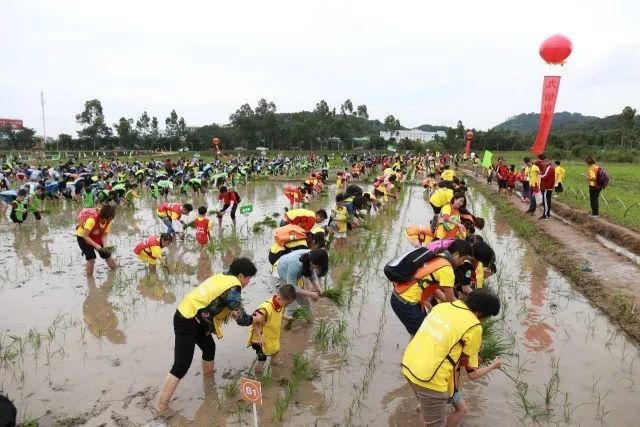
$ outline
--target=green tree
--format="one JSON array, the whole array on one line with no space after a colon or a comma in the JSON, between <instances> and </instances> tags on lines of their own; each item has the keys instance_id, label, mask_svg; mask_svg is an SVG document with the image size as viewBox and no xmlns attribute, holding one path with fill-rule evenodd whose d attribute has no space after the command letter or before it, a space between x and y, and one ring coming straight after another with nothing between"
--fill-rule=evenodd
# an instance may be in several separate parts
<instances>
[{"instance_id":1,"label":"green tree","mask_svg":"<svg viewBox=\"0 0 640 427\"><path fill-rule=\"evenodd\" d=\"M72 136L67 134L62 133L58 135L57 142L58 147L60 148L69 150L74 148L74 141Z\"/></svg>"},{"instance_id":2,"label":"green tree","mask_svg":"<svg viewBox=\"0 0 640 427\"><path fill-rule=\"evenodd\" d=\"M621 127L621 146L624 146L624 143L627 136L631 135L635 126L635 121L636 109L629 106L625 106L622 112L619 116L619 120ZM631 146L633 143L631 140Z\"/></svg>"},{"instance_id":3,"label":"green tree","mask_svg":"<svg viewBox=\"0 0 640 427\"><path fill-rule=\"evenodd\" d=\"M321 117L325 117L329 115L329 111L330 111L329 107L325 100L322 100L316 104L316 109L313 111L316 113Z\"/></svg>"},{"instance_id":4,"label":"green tree","mask_svg":"<svg viewBox=\"0 0 640 427\"><path fill-rule=\"evenodd\" d=\"M136 129L139 135L145 138L149 135L150 131L150 128L151 120L146 111L144 111L142 115L140 117L136 122Z\"/></svg>"},{"instance_id":5,"label":"green tree","mask_svg":"<svg viewBox=\"0 0 640 427\"><path fill-rule=\"evenodd\" d=\"M125 148L131 148L137 145L138 140L137 133L133 127L133 119L129 118L121 117L118 122L113 125L116 131L118 138L119 145Z\"/></svg>"},{"instance_id":6,"label":"green tree","mask_svg":"<svg viewBox=\"0 0 640 427\"><path fill-rule=\"evenodd\" d=\"M112 135L111 129L106 125L102 106L100 101L96 99L85 101L84 111L76 116L77 123L84 126L82 130L78 131L79 138L93 144L93 148L95 151L97 143L104 143L106 139Z\"/></svg>"},{"instance_id":7,"label":"green tree","mask_svg":"<svg viewBox=\"0 0 640 427\"><path fill-rule=\"evenodd\" d=\"M342 115L346 115L346 113L352 114L353 112L353 105L351 100L349 99L348 99L341 105L340 110Z\"/></svg>"},{"instance_id":8,"label":"green tree","mask_svg":"<svg viewBox=\"0 0 640 427\"><path fill-rule=\"evenodd\" d=\"M390 115L386 117L384 122L384 126L386 130L391 131L399 129L401 127L400 123L401 122L392 115Z\"/></svg>"},{"instance_id":9,"label":"green tree","mask_svg":"<svg viewBox=\"0 0 640 427\"><path fill-rule=\"evenodd\" d=\"M359 105L357 108L357 116L363 119L369 120L368 119L369 117L367 109L367 106L363 104L364 105Z\"/></svg>"},{"instance_id":10,"label":"green tree","mask_svg":"<svg viewBox=\"0 0 640 427\"><path fill-rule=\"evenodd\" d=\"M255 141L255 130L256 124L254 120L255 113L249 104L245 103L229 117L230 123L237 129L239 140L245 143L245 148L249 148L249 145Z\"/></svg>"},{"instance_id":11,"label":"green tree","mask_svg":"<svg viewBox=\"0 0 640 427\"><path fill-rule=\"evenodd\" d=\"M179 128L178 120L178 116L174 108L170 114L165 120L165 133L167 137L173 137L178 136Z\"/></svg>"},{"instance_id":12,"label":"green tree","mask_svg":"<svg viewBox=\"0 0 640 427\"><path fill-rule=\"evenodd\" d=\"M274 144L280 133L278 121L276 115L276 105L272 102L268 102L263 98L258 101L258 104L255 109L256 123L260 131L263 144L267 145L272 149L274 148Z\"/></svg>"}]
</instances>

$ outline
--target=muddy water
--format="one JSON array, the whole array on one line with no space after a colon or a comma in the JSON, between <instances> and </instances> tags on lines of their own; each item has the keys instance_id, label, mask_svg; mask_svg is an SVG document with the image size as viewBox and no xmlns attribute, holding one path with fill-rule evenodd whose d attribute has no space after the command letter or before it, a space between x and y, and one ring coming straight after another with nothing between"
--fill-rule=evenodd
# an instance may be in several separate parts
<instances>
[{"instance_id":1,"label":"muddy water","mask_svg":"<svg viewBox=\"0 0 640 427\"><path fill-rule=\"evenodd\" d=\"M255 258L260 273L243 293L248 310L266 299L274 289L266 258L272 232L248 233L252 223L282 209L281 184L262 183L239 189L244 203L253 203L254 211L246 222L240 216L235 234L227 221L217 234L225 237L224 249L214 254L199 253L192 239L169 249L172 271L160 271L158 279L149 277L130 251L136 242L163 227L153 216L153 203L144 199L136 212L121 212L113 228L113 239L122 268L110 275L98 260L95 281L88 281L83 273L82 262L72 231L76 211L70 206L46 218L39 227L29 224L15 234L7 222L1 223L0 300L4 303L0 318L3 351L17 336L23 339L19 357L0 363L0 388L17 402L21 416L37 417L44 426L64 417L81 416L89 425L116 424L125 418L142 425L154 420L151 404L172 361L173 338L171 320L179 299L201 281L240 254ZM548 268L505 224L495 220L493 209L479 196L472 197L473 209L488 220L483 235L498 253L500 274L490 279L488 285L500 293L504 310L499 323L514 345L505 372L462 386L470 406L468 420L471 425L567 424L572 425L638 425L639 350L552 269ZM372 231L359 230L345 247L332 249L333 266L327 285L343 280L351 286L347 306L340 310L326 300L313 305L316 321L346 322L346 343L323 349L313 342L315 326L298 324L283 333L282 365L272 366L273 378L264 388L264 402L259 411L261 425L274 424L276 400L290 375L292 354L304 353L319 373L314 381L302 381L283 419L286 425L415 425L415 401L397 366L409 337L388 305L390 287L380 272L385 262L410 247L402 238L402 227L410 223L426 223L431 216L420 187L407 187L400 202L372 220ZM168 425L239 425L251 421L245 405L226 393L236 377L251 366L255 354L246 348L246 330L230 323L217 347L215 379L204 381L199 372L198 353L171 406L181 412L167 421ZM550 380L555 369L560 380L555 388ZM315 202L313 208L329 204L329 198ZM546 388L551 382L551 392L545 404ZM211 197L195 202L213 204Z\"/></svg>"}]
</instances>

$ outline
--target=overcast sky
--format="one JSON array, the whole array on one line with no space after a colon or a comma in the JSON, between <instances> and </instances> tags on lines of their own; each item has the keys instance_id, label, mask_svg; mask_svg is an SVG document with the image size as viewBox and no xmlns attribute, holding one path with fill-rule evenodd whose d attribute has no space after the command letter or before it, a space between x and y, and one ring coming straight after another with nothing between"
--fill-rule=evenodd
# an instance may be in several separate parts
<instances>
[{"instance_id":1,"label":"overcast sky","mask_svg":"<svg viewBox=\"0 0 640 427\"><path fill-rule=\"evenodd\" d=\"M398 1L206 1L22 1L3 2L0 20L0 117L22 119L41 134L40 90L44 90L48 136L77 131L75 117L87 99L100 99L109 125L122 116L137 118L145 110L162 122L173 107L191 126L227 122L230 114L246 101L254 107L261 96L276 103L279 112L312 110L320 98L337 107L348 97L355 105L366 104L371 117L381 119L393 113L405 127L428 123L453 126L460 118L468 128L487 129L518 113L539 111L542 79L545 74L563 73L556 111L573 111L600 116L619 113L626 104L637 107L640 100L640 2L634 1ZM543 39L559 31L573 40L574 51L565 67L550 67L539 58L538 47Z\"/></svg>"}]
</instances>

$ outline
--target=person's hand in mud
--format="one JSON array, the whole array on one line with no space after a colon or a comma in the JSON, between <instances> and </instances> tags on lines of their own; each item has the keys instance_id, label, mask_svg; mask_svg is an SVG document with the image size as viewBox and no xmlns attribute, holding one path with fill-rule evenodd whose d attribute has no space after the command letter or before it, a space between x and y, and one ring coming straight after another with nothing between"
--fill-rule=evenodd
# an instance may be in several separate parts
<instances>
[{"instance_id":1,"label":"person's hand in mud","mask_svg":"<svg viewBox=\"0 0 640 427\"><path fill-rule=\"evenodd\" d=\"M320 292L310 292L310 293L309 297L315 302L317 302L320 298Z\"/></svg>"},{"instance_id":2,"label":"person's hand in mud","mask_svg":"<svg viewBox=\"0 0 640 427\"><path fill-rule=\"evenodd\" d=\"M502 358L500 357L498 357L494 359L489 365L492 369L500 369L502 365Z\"/></svg>"}]
</instances>

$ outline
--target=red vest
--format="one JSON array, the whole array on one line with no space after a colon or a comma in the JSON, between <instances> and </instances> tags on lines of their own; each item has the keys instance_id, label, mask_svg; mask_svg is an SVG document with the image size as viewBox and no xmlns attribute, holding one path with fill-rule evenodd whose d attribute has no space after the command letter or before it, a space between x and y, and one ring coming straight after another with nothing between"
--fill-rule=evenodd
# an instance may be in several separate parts
<instances>
[{"instance_id":1,"label":"red vest","mask_svg":"<svg viewBox=\"0 0 640 427\"><path fill-rule=\"evenodd\" d=\"M554 188L555 184L555 167L551 164L547 166L547 170L543 170L541 167L541 173L540 190L550 190ZM545 174L546 171L546 176Z\"/></svg>"},{"instance_id":2,"label":"red vest","mask_svg":"<svg viewBox=\"0 0 640 427\"><path fill-rule=\"evenodd\" d=\"M209 218L197 218L194 220L195 232L196 240L201 244L205 244L208 242Z\"/></svg>"},{"instance_id":3,"label":"red vest","mask_svg":"<svg viewBox=\"0 0 640 427\"><path fill-rule=\"evenodd\" d=\"M178 216L178 218L180 218L182 214L182 205L179 203L163 203L157 208L158 212L163 212L169 216L169 213L172 212L176 213Z\"/></svg>"},{"instance_id":4,"label":"red vest","mask_svg":"<svg viewBox=\"0 0 640 427\"><path fill-rule=\"evenodd\" d=\"M153 246L160 246L160 242L157 236L154 235L149 237L143 242L137 244L134 248L134 253L139 254L143 251L151 258L156 259L152 255L150 248Z\"/></svg>"}]
</instances>

